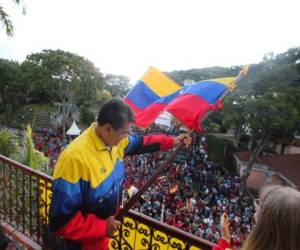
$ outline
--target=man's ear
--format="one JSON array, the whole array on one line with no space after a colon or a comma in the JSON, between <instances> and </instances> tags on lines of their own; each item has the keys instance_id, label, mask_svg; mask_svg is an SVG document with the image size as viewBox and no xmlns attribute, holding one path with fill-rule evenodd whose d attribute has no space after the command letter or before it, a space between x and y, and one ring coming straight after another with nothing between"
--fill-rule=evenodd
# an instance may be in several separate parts
<instances>
[{"instance_id":1,"label":"man's ear","mask_svg":"<svg viewBox=\"0 0 300 250\"><path fill-rule=\"evenodd\" d=\"M112 125L108 123L104 125L105 131L109 133L111 133L113 129Z\"/></svg>"}]
</instances>

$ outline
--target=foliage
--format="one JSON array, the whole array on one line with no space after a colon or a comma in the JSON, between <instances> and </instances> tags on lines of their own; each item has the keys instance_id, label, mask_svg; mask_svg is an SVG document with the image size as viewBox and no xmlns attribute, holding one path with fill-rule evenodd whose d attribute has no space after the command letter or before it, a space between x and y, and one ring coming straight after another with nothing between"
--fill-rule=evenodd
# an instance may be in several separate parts
<instances>
[{"instance_id":1,"label":"foliage","mask_svg":"<svg viewBox=\"0 0 300 250\"><path fill-rule=\"evenodd\" d=\"M249 97L246 95L242 95L239 91L235 91L225 98L223 105L223 109L221 113L220 111L222 123L224 127L229 128L233 130L234 138L234 144L237 149L239 149L241 137L245 135L249 130L249 125L248 121L249 115Z\"/></svg>"},{"instance_id":2,"label":"foliage","mask_svg":"<svg viewBox=\"0 0 300 250\"><path fill-rule=\"evenodd\" d=\"M42 72L41 78L37 79L38 84L44 84L48 90L48 92L44 92L44 87L42 87L42 92L53 94L58 101L62 104L62 110L63 118L62 122L63 132L63 141L64 143L66 121L70 113L71 105L75 103L93 102L96 98L97 90L102 89L104 82L102 75L98 69L88 60L78 55L60 50L52 51L54 50L43 50L42 52L29 55L24 63L24 67L29 70L27 74L28 79L37 72L41 71ZM37 92L33 97L35 96L40 97Z\"/></svg>"},{"instance_id":3,"label":"foliage","mask_svg":"<svg viewBox=\"0 0 300 250\"><path fill-rule=\"evenodd\" d=\"M89 110L89 106L86 104L84 104L80 106L80 118L83 123L88 124L89 124L95 121L95 115L91 112Z\"/></svg>"},{"instance_id":4,"label":"foliage","mask_svg":"<svg viewBox=\"0 0 300 250\"><path fill-rule=\"evenodd\" d=\"M21 107L20 112L25 113L30 112L30 110L38 111L41 112L45 112L49 113L54 112L58 110L58 107L53 105L47 104L29 104Z\"/></svg>"},{"instance_id":5,"label":"foliage","mask_svg":"<svg viewBox=\"0 0 300 250\"><path fill-rule=\"evenodd\" d=\"M13 36L14 32L14 27L10 19L9 20L9 16L3 8L4 7L0 5L0 22L4 27L8 36ZM21 0L11 0L16 4L20 4ZM24 6L23 8L23 14L25 11Z\"/></svg>"},{"instance_id":6,"label":"foliage","mask_svg":"<svg viewBox=\"0 0 300 250\"><path fill-rule=\"evenodd\" d=\"M300 69L299 65L300 53L300 48L293 48L284 53L278 55L270 54L265 55L264 59L260 64L250 66L249 75L238 84L238 89L224 100L224 108L221 113L221 120L224 127L233 129L236 141L236 147L239 148L239 138L247 133L251 134L252 139L257 146L259 144L258 140L263 140L271 135L269 140L274 143L278 143L287 142L292 139L295 132L299 129L300 117L300 109L299 105L300 91Z\"/></svg>"},{"instance_id":7,"label":"foliage","mask_svg":"<svg viewBox=\"0 0 300 250\"><path fill-rule=\"evenodd\" d=\"M5 124L6 118L5 119L5 115L3 112L2 115L0 111L0 125L3 124Z\"/></svg>"},{"instance_id":8,"label":"foliage","mask_svg":"<svg viewBox=\"0 0 300 250\"><path fill-rule=\"evenodd\" d=\"M117 75L107 74L105 77L105 79L107 86L106 85L107 90L111 92L112 97L124 97L128 92L130 88L129 87L129 78L125 76L121 75Z\"/></svg>"},{"instance_id":9,"label":"foliage","mask_svg":"<svg viewBox=\"0 0 300 250\"><path fill-rule=\"evenodd\" d=\"M112 96L110 92L108 90L104 89L102 91L98 91L97 96L97 102L104 103L112 98Z\"/></svg>"},{"instance_id":10,"label":"foliage","mask_svg":"<svg viewBox=\"0 0 300 250\"><path fill-rule=\"evenodd\" d=\"M88 60L78 55L60 50L52 51L54 50L43 50L42 52L29 55L22 65L22 67L24 74L24 81L31 83L31 98L37 102L41 101L43 102L56 101L67 101L71 98L73 102L79 101L81 97L86 101L91 101L95 100L97 90L103 88L104 80L99 70Z\"/></svg>"},{"instance_id":11,"label":"foliage","mask_svg":"<svg viewBox=\"0 0 300 250\"><path fill-rule=\"evenodd\" d=\"M254 147L248 163L242 178L242 187L245 188L247 179L250 174L255 159L262 151L269 150L273 144L273 148L280 143L284 144L292 140L295 134L299 129L300 119L300 109L299 105L300 89L300 69L299 65L300 59L300 48L294 48L282 54L277 55L271 54L267 54L262 62L257 65L251 66L249 75L241 86L237 86L240 90L225 101L224 108L222 112L223 122L227 127L233 129L235 135L236 147L239 148L240 140L238 139L247 132Z\"/></svg>"},{"instance_id":12,"label":"foliage","mask_svg":"<svg viewBox=\"0 0 300 250\"><path fill-rule=\"evenodd\" d=\"M17 149L17 140L16 136L11 133L6 129L4 129L0 131L0 154L1 154L7 157L11 157L16 153Z\"/></svg>"},{"instance_id":13,"label":"foliage","mask_svg":"<svg viewBox=\"0 0 300 250\"><path fill-rule=\"evenodd\" d=\"M6 120L6 124L10 123L15 110L22 106L26 101L28 90L27 92L27 87L21 79L22 73L19 64L15 62L3 59L0 59L0 90L1 88L0 97L0 106L1 106L0 110L5 113Z\"/></svg>"},{"instance_id":14,"label":"foliage","mask_svg":"<svg viewBox=\"0 0 300 250\"><path fill-rule=\"evenodd\" d=\"M196 69L175 71L168 73L170 77L176 81L176 82L181 83L185 82L187 80L196 82L204 80L216 78L229 76L233 76L237 75L241 68L237 66L233 66L229 68L220 67L216 67L206 68Z\"/></svg>"},{"instance_id":15,"label":"foliage","mask_svg":"<svg viewBox=\"0 0 300 250\"><path fill-rule=\"evenodd\" d=\"M216 112L211 114L208 120L207 118L202 124L202 128L203 127L206 133L222 133L222 124L220 124L218 115L216 110Z\"/></svg>"},{"instance_id":16,"label":"foliage","mask_svg":"<svg viewBox=\"0 0 300 250\"><path fill-rule=\"evenodd\" d=\"M24 138L23 146L24 152L20 151L19 155L17 156L17 160L23 164L37 170L41 170L42 167L48 164L49 161L47 157L41 152L35 149L34 146L32 139L32 128L28 125L27 125Z\"/></svg>"},{"instance_id":17,"label":"foliage","mask_svg":"<svg viewBox=\"0 0 300 250\"><path fill-rule=\"evenodd\" d=\"M45 68L41 66L38 66L34 63L28 60L26 60L21 64L22 76L23 81L27 84L29 95L29 99L30 103L37 103L41 104L52 103L56 100L55 95L54 87L52 81L50 72Z\"/></svg>"},{"instance_id":18,"label":"foliage","mask_svg":"<svg viewBox=\"0 0 300 250\"><path fill-rule=\"evenodd\" d=\"M207 136L208 149L209 155L210 160L211 160L218 163L222 165L228 170L230 171L234 171L235 167L234 166L233 152L235 152L235 147L234 149L233 141L230 139L225 137L221 137L213 134Z\"/></svg>"},{"instance_id":19,"label":"foliage","mask_svg":"<svg viewBox=\"0 0 300 250\"><path fill-rule=\"evenodd\" d=\"M290 97L287 93L283 92L279 93L275 92L267 92L265 95L252 98L249 107L249 123L251 130L252 135L256 140L268 137L269 134L271 134L270 140L277 142L288 141L292 139L294 134L298 127L299 123L300 116L298 108L290 101Z\"/></svg>"}]
</instances>

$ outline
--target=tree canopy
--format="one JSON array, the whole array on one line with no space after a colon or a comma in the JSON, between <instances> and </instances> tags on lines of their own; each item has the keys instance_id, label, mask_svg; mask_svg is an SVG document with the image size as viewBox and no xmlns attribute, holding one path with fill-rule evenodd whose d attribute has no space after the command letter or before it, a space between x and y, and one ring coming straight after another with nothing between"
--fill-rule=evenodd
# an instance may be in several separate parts
<instances>
[{"instance_id":1,"label":"tree canopy","mask_svg":"<svg viewBox=\"0 0 300 250\"><path fill-rule=\"evenodd\" d=\"M105 80L107 85L107 89L111 94L114 97L124 97L128 92L130 88L129 87L129 78L126 76L120 75L106 74L105 76Z\"/></svg>"},{"instance_id":2,"label":"tree canopy","mask_svg":"<svg viewBox=\"0 0 300 250\"><path fill-rule=\"evenodd\" d=\"M27 95L28 91L27 87L22 80L22 74L19 63L3 59L0 59L0 90L1 88L0 95L0 113L6 113L6 122L8 123L11 121L13 112L22 105L26 102Z\"/></svg>"},{"instance_id":3,"label":"tree canopy","mask_svg":"<svg viewBox=\"0 0 300 250\"><path fill-rule=\"evenodd\" d=\"M100 71L94 66L92 62L85 58L72 53L59 50L43 50L42 52L29 55L23 64L24 76L24 81L31 85L31 98L37 102L50 101L58 101L62 104L63 114L63 136L65 131L66 119L68 117L72 103L81 105L86 102L93 102L96 98L97 91L102 89L104 84L104 80Z\"/></svg>"},{"instance_id":4,"label":"tree canopy","mask_svg":"<svg viewBox=\"0 0 300 250\"><path fill-rule=\"evenodd\" d=\"M92 62L85 58L72 53L59 50L44 50L40 53L36 53L29 55L23 63L22 67L24 74L24 79L31 87L31 96L36 102L63 101L67 101L71 98L75 102L80 102L83 98L88 101L93 101L96 96L96 91L103 88L104 80L100 71L94 66Z\"/></svg>"}]
</instances>

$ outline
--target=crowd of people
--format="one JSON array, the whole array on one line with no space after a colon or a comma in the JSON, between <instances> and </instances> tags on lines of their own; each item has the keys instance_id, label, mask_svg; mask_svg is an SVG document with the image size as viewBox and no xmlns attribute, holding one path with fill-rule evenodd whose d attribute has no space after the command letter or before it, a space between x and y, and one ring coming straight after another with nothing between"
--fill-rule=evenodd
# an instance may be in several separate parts
<instances>
[{"instance_id":1,"label":"crowd of people","mask_svg":"<svg viewBox=\"0 0 300 250\"><path fill-rule=\"evenodd\" d=\"M240 184L240 177L227 171L219 165L209 161L207 144L205 136L194 135L192 145L178 154L173 162L164 175L160 177L156 183L144 195L139 204L136 205L135 210L171 225L213 242L217 242L220 237L220 220L222 213L226 212L230 216L232 235L235 245L239 245L247 236L250 231L255 210L251 199L241 191ZM125 189L129 189L133 187L137 189L141 188L147 179L152 175L159 165L169 155L166 153L156 153L130 157L126 158L125 170L126 174ZM163 132L175 133L175 130L166 130Z\"/></svg>"},{"instance_id":2,"label":"crowd of people","mask_svg":"<svg viewBox=\"0 0 300 250\"><path fill-rule=\"evenodd\" d=\"M35 148L36 149L44 153L45 156L49 158L49 168L53 168L58 157L63 148L63 142L62 129L60 128L55 129L51 128L47 129L48 128L42 128L37 131L33 133L33 141ZM69 136L67 136L65 140L67 145L73 138Z\"/></svg>"}]
</instances>

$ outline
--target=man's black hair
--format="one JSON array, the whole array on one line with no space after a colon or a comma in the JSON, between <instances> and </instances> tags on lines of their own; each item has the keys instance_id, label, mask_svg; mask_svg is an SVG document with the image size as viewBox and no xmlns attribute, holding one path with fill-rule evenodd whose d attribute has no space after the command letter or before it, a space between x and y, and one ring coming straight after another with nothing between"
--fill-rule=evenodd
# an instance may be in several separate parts
<instances>
[{"instance_id":1,"label":"man's black hair","mask_svg":"<svg viewBox=\"0 0 300 250\"><path fill-rule=\"evenodd\" d=\"M100 110L99 115L98 113L97 121L98 125L100 125L111 124L114 130L117 130L123 127L126 122L133 122L134 118L133 113L130 107L120 99L111 99L111 100L105 103Z\"/></svg>"},{"instance_id":2,"label":"man's black hair","mask_svg":"<svg viewBox=\"0 0 300 250\"><path fill-rule=\"evenodd\" d=\"M0 250L3 250L1 249L5 250L10 242L13 242L4 234L4 230L3 232L1 225L0 228Z\"/></svg>"}]
</instances>

